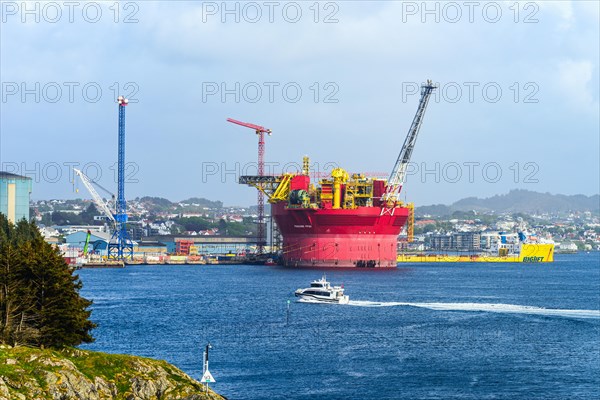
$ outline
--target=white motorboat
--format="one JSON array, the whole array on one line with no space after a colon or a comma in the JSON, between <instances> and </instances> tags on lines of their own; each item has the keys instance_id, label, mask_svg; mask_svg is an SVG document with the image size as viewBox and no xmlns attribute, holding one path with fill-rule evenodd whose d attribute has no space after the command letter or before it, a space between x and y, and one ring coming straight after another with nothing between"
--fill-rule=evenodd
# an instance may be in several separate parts
<instances>
[{"instance_id":1,"label":"white motorboat","mask_svg":"<svg viewBox=\"0 0 600 400\"><path fill-rule=\"evenodd\" d=\"M349 300L349 296L345 295L343 286L333 286L326 280L326 276L324 274L321 279L312 281L310 287L302 289L297 289L295 292L295 296L300 298L300 301L309 302L329 303L348 304Z\"/></svg>"}]
</instances>

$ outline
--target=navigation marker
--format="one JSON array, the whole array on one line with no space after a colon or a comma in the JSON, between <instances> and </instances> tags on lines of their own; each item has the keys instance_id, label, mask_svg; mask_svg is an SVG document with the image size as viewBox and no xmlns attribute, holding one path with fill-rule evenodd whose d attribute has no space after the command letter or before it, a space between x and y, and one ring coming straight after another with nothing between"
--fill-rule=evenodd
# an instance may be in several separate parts
<instances>
[{"instance_id":1,"label":"navigation marker","mask_svg":"<svg viewBox=\"0 0 600 400\"><path fill-rule=\"evenodd\" d=\"M202 377L200 382L203 383L214 383L216 382L214 378L208 369L207 369Z\"/></svg>"}]
</instances>

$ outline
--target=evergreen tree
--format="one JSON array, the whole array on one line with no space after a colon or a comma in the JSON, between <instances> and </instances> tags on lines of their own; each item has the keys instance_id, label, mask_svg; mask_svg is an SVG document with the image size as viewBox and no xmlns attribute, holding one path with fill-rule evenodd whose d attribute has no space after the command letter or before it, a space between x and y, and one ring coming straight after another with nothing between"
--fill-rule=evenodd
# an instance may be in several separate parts
<instances>
[{"instance_id":1,"label":"evergreen tree","mask_svg":"<svg viewBox=\"0 0 600 400\"><path fill-rule=\"evenodd\" d=\"M96 325L89 320L91 312L88 308L92 303L79 295L82 284L78 277L73 275L57 249L45 242L35 224L22 220L15 226L8 222L4 216L0 213L0 342L16 345L22 344L52 347L71 346L93 341L90 332Z\"/></svg>"},{"instance_id":2,"label":"evergreen tree","mask_svg":"<svg viewBox=\"0 0 600 400\"><path fill-rule=\"evenodd\" d=\"M85 224L92 225L96 225L101 224L101 221L96 221L95 222L94 217L100 214L100 213L94 203L90 203L88 207L83 211L80 213L82 223Z\"/></svg>"},{"instance_id":3,"label":"evergreen tree","mask_svg":"<svg viewBox=\"0 0 600 400\"><path fill-rule=\"evenodd\" d=\"M22 302L28 298L26 289L21 278L21 267L24 263L23 256L8 236L5 231L2 231L0 241L0 335L2 342L9 343L14 345L27 342L36 336L36 331L27 329L31 320L28 312L32 302Z\"/></svg>"}]
</instances>

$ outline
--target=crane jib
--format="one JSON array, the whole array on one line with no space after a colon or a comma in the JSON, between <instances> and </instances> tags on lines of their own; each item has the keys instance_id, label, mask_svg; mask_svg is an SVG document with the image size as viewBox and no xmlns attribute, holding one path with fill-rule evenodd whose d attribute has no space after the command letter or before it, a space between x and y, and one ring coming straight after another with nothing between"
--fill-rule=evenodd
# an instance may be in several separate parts
<instances>
[{"instance_id":1,"label":"crane jib","mask_svg":"<svg viewBox=\"0 0 600 400\"><path fill-rule=\"evenodd\" d=\"M105 215L113 224L116 223L115 218L112 211L102 198L97 192L92 185L92 181L81 171L77 169L73 168L75 174L79 176L82 182L92 197L92 199L98 210L103 212Z\"/></svg>"},{"instance_id":2,"label":"crane jib","mask_svg":"<svg viewBox=\"0 0 600 400\"><path fill-rule=\"evenodd\" d=\"M429 79L427 83L421 86L421 96L417 111L406 137L393 170L388 180L385 192L383 198L385 202L394 201L399 193L400 190L405 181L406 175L406 170L412 154L429 100L432 92L437 86Z\"/></svg>"}]
</instances>

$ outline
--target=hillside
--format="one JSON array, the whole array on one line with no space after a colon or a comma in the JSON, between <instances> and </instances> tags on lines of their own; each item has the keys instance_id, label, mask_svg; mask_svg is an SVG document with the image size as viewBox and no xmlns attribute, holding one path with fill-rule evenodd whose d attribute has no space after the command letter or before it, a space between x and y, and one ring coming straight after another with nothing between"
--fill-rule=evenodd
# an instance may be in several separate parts
<instances>
[{"instance_id":1,"label":"hillside","mask_svg":"<svg viewBox=\"0 0 600 400\"><path fill-rule=\"evenodd\" d=\"M83 399L90 400L113 399L133 399L137 400L164 399L184 399L189 400L224 399L212 391L205 395L203 386L178 369L164 361L126 355L118 355L87 351L71 348L60 351L23 347L13 348L0 344L0 399Z\"/></svg>"},{"instance_id":2,"label":"hillside","mask_svg":"<svg viewBox=\"0 0 600 400\"><path fill-rule=\"evenodd\" d=\"M436 205L417 207L415 212L419 215L435 215L440 216L449 215L456 211L469 211L474 210L478 212L511 213L554 213L577 212L589 211L597 213L600 211L600 195L589 196L581 195L566 195L534 192L526 190L517 189L505 194L482 199L474 197L465 198L456 202L451 205Z\"/></svg>"},{"instance_id":3,"label":"hillside","mask_svg":"<svg viewBox=\"0 0 600 400\"><path fill-rule=\"evenodd\" d=\"M145 205L150 211L157 212L165 211L180 212L202 210L205 208L214 209L219 209L223 208L223 203L220 201L212 201L207 199L195 197L177 202L173 202L165 198L146 196L141 198L137 198L134 200Z\"/></svg>"}]
</instances>

